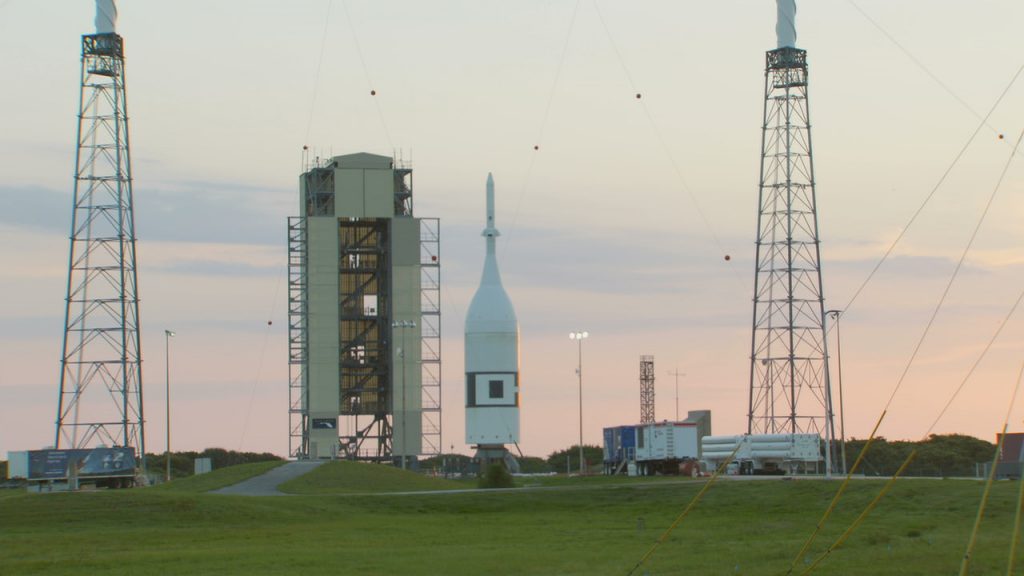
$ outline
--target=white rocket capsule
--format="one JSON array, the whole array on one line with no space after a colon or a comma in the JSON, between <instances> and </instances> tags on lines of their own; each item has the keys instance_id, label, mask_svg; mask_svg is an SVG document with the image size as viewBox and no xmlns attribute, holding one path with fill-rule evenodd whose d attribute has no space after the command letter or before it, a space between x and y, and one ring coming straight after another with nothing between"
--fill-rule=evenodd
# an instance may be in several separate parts
<instances>
[{"instance_id":1,"label":"white rocket capsule","mask_svg":"<svg viewBox=\"0 0 1024 576\"><path fill-rule=\"evenodd\" d=\"M466 415L466 443L474 445L495 446L519 442L519 378L518 325L513 305L502 285L496 257L496 237L501 235L495 226L494 189L493 177L489 174L486 188L487 209L486 226L482 233L486 240L485 262L480 285L467 311L465 329Z\"/></svg>"}]
</instances>

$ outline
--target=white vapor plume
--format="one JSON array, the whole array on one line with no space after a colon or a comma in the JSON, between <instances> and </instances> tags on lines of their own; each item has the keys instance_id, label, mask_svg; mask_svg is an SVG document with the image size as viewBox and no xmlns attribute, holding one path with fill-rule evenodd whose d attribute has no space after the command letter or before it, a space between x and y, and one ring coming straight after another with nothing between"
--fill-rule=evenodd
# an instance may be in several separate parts
<instances>
[{"instance_id":1,"label":"white vapor plume","mask_svg":"<svg viewBox=\"0 0 1024 576\"><path fill-rule=\"evenodd\" d=\"M97 34L110 34L116 32L117 9L115 4L115 0L96 0L96 10L95 25Z\"/></svg>"},{"instance_id":2,"label":"white vapor plume","mask_svg":"<svg viewBox=\"0 0 1024 576\"><path fill-rule=\"evenodd\" d=\"M776 0L777 4L777 16L776 31L778 48L789 47L796 47L796 31L795 27L796 5L795 0Z\"/></svg>"}]
</instances>

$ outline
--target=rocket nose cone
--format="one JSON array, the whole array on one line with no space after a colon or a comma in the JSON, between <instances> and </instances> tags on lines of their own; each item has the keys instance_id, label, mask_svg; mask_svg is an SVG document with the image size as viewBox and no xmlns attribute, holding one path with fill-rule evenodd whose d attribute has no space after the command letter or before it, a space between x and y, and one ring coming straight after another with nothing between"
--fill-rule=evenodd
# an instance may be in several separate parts
<instances>
[{"instance_id":1,"label":"rocket nose cone","mask_svg":"<svg viewBox=\"0 0 1024 576\"><path fill-rule=\"evenodd\" d=\"M486 184L489 188L493 188L494 184L492 173L489 172L488 175L487 179Z\"/></svg>"}]
</instances>

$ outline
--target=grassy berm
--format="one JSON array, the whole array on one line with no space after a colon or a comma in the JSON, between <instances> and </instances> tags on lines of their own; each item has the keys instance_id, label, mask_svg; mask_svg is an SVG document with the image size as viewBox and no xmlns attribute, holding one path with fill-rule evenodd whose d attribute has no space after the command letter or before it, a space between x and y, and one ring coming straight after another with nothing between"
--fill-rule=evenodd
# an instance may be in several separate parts
<instances>
[{"instance_id":1,"label":"grassy berm","mask_svg":"<svg viewBox=\"0 0 1024 576\"><path fill-rule=\"evenodd\" d=\"M331 463L281 488L295 495L274 497L221 496L203 492L265 470L271 463L223 469L197 478L172 482L161 488L44 494L0 491L0 574L473 574L627 574L702 487L703 481L590 478L566 479L520 490L400 495L392 492L464 488L472 485L427 478L409 472L365 464ZM727 479L716 485L635 574L783 575L839 487L838 481L772 479L747 481ZM981 482L962 480L900 480L850 539L819 565L814 574L849 575L957 575L983 487ZM1019 484L1004 481L995 485L970 574L1005 574ZM813 557L838 536L882 487L882 480L855 480L811 550ZM800 574L808 564L801 560L793 574Z\"/></svg>"}]
</instances>

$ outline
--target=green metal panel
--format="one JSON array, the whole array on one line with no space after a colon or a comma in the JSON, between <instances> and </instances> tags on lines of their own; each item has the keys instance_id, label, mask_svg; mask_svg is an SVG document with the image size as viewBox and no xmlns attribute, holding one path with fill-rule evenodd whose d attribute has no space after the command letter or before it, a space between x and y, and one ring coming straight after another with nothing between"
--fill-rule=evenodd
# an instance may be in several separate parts
<instances>
[{"instance_id":1,"label":"green metal panel","mask_svg":"<svg viewBox=\"0 0 1024 576\"><path fill-rule=\"evenodd\" d=\"M364 193L364 169L338 169L335 173L335 214L339 217L360 218L365 216Z\"/></svg>"},{"instance_id":2,"label":"green metal panel","mask_svg":"<svg viewBox=\"0 0 1024 576\"><path fill-rule=\"evenodd\" d=\"M415 328L395 328L393 332L394 384L393 405L395 429L393 440L396 454L414 454L422 451L422 420L421 413L422 399L420 362L421 348L421 303L419 254L420 250L419 229L419 220L415 218L399 217L391 220L391 249L392 265L391 288L393 317L395 321L410 320L416 323ZM402 378L403 362L397 351L402 345L403 331L405 340L404 375ZM404 383L404 403L403 398L403 379Z\"/></svg>"},{"instance_id":3,"label":"green metal panel","mask_svg":"<svg viewBox=\"0 0 1024 576\"><path fill-rule=\"evenodd\" d=\"M310 418L329 418L337 416L339 403L338 324L339 311L338 294L338 243L337 220L331 217L316 217L307 219L308 313L308 342L309 384L308 397ZM336 443L337 430L320 430L315 432L333 434Z\"/></svg>"},{"instance_id":4,"label":"green metal panel","mask_svg":"<svg viewBox=\"0 0 1024 576\"><path fill-rule=\"evenodd\" d=\"M363 171L364 181L364 212L366 217L390 218L394 215L395 187L394 174L392 170L367 170Z\"/></svg>"}]
</instances>

